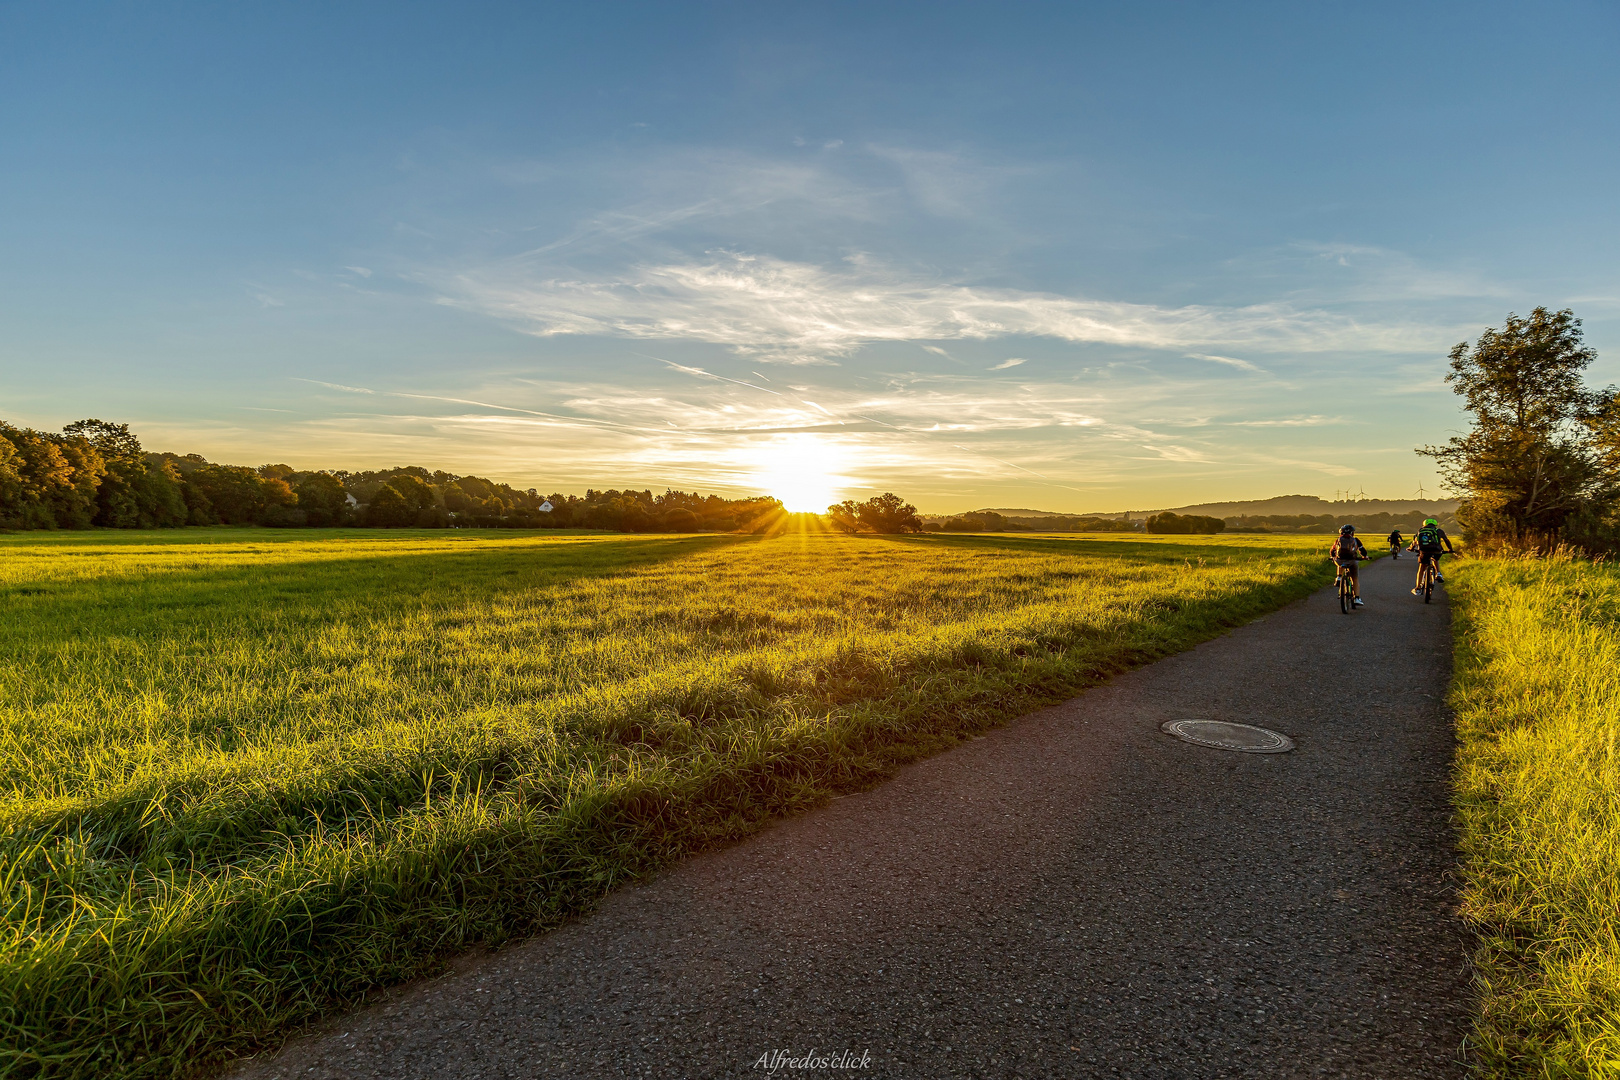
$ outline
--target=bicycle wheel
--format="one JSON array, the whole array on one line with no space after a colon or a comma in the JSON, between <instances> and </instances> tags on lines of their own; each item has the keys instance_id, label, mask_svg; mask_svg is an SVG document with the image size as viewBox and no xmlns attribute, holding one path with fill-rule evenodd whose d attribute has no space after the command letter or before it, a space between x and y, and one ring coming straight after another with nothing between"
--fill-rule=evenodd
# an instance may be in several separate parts
<instances>
[{"instance_id":1,"label":"bicycle wheel","mask_svg":"<svg viewBox=\"0 0 1620 1080\"><path fill-rule=\"evenodd\" d=\"M1352 609L1352 592L1348 575L1340 574L1338 594L1342 613L1349 614Z\"/></svg>"},{"instance_id":2,"label":"bicycle wheel","mask_svg":"<svg viewBox=\"0 0 1620 1080\"><path fill-rule=\"evenodd\" d=\"M1434 582L1435 572L1431 566L1426 572L1424 577L1423 598L1426 604L1431 602L1435 581Z\"/></svg>"}]
</instances>

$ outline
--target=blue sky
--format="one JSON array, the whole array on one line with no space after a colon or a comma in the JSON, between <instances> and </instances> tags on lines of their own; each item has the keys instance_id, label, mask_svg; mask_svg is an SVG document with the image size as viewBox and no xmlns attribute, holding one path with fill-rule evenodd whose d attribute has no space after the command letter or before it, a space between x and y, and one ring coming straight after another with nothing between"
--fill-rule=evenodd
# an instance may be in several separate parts
<instances>
[{"instance_id":1,"label":"blue sky","mask_svg":"<svg viewBox=\"0 0 1620 1080\"><path fill-rule=\"evenodd\" d=\"M1595 381L1620 381L1619 9L1612 4L1460 5L1196 4L456 5L2 5L0 17L0 418L52 429L84 415L130 421L149 445L239 463L352 468L414 463L560 491L612 486L779 492L797 503L895 489L929 511L989 505L1104 510L1348 489L1401 498L1435 479L1413 445L1445 439L1463 420L1442 379L1449 345L1538 304L1575 308L1600 356Z\"/></svg>"}]
</instances>

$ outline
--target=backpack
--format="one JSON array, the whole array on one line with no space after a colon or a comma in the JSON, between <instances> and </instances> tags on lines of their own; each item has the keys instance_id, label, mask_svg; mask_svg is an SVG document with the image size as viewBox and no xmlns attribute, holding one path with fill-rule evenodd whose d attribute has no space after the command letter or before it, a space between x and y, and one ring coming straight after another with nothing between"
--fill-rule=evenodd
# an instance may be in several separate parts
<instances>
[{"instance_id":1,"label":"backpack","mask_svg":"<svg viewBox=\"0 0 1620 1080\"><path fill-rule=\"evenodd\" d=\"M1419 549L1438 549L1442 548L1438 529L1431 527L1423 527L1417 534L1415 538Z\"/></svg>"}]
</instances>

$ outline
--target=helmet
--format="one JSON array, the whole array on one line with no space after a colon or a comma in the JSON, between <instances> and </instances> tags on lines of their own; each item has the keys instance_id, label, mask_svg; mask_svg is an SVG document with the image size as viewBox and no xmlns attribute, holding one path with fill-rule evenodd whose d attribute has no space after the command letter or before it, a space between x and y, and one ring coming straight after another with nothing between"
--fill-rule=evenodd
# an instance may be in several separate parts
<instances>
[{"instance_id":1,"label":"helmet","mask_svg":"<svg viewBox=\"0 0 1620 1080\"><path fill-rule=\"evenodd\" d=\"M1355 530L1353 525L1349 524L1345 524L1341 526L1339 531L1341 535L1346 534L1352 534Z\"/></svg>"},{"instance_id":2,"label":"helmet","mask_svg":"<svg viewBox=\"0 0 1620 1080\"><path fill-rule=\"evenodd\" d=\"M1438 523L1437 519L1431 517L1424 520L1423 524L1426 527L1438 527Z\"/></svg>"}]
</instances>

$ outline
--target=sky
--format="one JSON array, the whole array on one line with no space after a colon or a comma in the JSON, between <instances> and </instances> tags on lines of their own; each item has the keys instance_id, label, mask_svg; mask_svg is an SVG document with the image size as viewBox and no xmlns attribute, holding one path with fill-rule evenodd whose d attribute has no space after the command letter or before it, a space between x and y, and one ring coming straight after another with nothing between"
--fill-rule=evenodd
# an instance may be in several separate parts
<instances>
[{"instance_id":1,"label":"sky","mask_svg":"<svg viewBox=\"0 0 1620 1080\"><path fill-rule=\"evenodd\" d=\"M1108 512L1297 493L1405 498L1439 488L1431 462L1412 452L1467 426L1444 377L1450 347L1537 305L1574 308L1599 356L1592 382L1620 380L1620 6L1611 3L1324 4L971 4L0 4L0 419L48 430L89 415L130 424L148 446L237 464L360 469L414 464L560 492L622 487L778 494L795 510L894 490L928 513L989 506Z\"/></svg>"}]
</instances>

